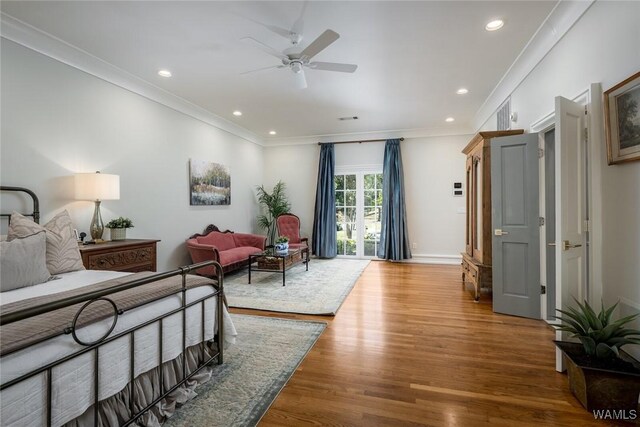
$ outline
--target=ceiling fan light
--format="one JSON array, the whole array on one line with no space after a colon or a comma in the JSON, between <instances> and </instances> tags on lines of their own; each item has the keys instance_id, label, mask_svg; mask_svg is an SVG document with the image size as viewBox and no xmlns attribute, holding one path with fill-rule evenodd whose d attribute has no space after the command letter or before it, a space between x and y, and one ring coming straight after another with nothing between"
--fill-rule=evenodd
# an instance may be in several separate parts
<instances>
[{"instance_id":1,"label":"ceiling fan light","mask_svg":"<svg viewBox=\"0 0 640 427\"><path fill-rule=\"evenodd\" d=\"M302 70L302 64L299 62L292 62L291 65L291 70L295 73L300 73Z\"/></svg>"}]
</instances>

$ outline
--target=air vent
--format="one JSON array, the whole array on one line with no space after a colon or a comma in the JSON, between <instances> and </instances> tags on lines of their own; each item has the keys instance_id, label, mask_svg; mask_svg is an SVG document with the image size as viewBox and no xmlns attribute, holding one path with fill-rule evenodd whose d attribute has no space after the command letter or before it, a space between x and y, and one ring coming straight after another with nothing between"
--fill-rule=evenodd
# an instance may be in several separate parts
<instances>
[{"instance_id":1,"label":"air vent","mask_svg":"<svg viewBox=\"0 0 640 427\"><path fill-rule=\"evenodd\" d=\"M338 120L343 121L354 120L358 120L358 116L351 116L347 117L342 117L338 118Z\"/></svg>"},{"instance_id":2,"label":"air vent","mask_svg":"<svg viewBox=\"0 0 640 427\"><path fill-rule=\"evenodd\" d=\"M510 112L511 114L510 105L510 98L508 98L499 108L497 112L497 130L511 130Z\"/></svg>"}]
</instances>

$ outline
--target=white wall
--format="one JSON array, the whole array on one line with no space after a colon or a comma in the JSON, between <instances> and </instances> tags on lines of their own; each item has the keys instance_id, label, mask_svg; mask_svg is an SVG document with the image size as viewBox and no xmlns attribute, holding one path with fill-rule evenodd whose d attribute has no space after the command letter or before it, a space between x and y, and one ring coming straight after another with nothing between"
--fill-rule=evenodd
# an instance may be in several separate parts
<instances>
[{"instance_id":1,"label":"white wall","mask_svg":"<svg viewBox=\"0 0 640 427\"><path fill-rule=\"evenodd\" d=\"M401 144L406 186L405 194L411 244L415 242L416 248L412 250L415 261L456 262L464 248L465 214L458 211L465 206L464 197L453 197L453 181L464 182L465 158L461 151L473 135L417 138L407 138ZM292 211L301 217L303 234L311 237L319 154L319 146L314 144L265 147L265 183L269 188L280 179L287 184L287 193L292 204ZM336 145L336 167L371 165L383 165L384 142L377 143L349 144Z\"/></svg>"},{"instance_id":2,"label":"white wall","mask_svg":"<svg viewBox=\"0 0 640 427\"><path fill-rule=\"evenodd\" d=\"M536 121L554 110L554 97L560 95L570 99L589 88L590 83L601 83L604 91L640 70L640 2L608 2L598 1L592 6L511 95L512 111L518 112L518 122L513 126L527 129ZM610 304L620 299L626 305L625 310L632 308L640 309L640 185L640 162L608 166L606 162L604 135L592 135L592 141L599 142L600 161L593 166L595 172L602 172L602 194L593 194L602 206L602 241L593 243L602 247L602 277L593 280L602 280L604 302ZM495 129L495 115L484 125L483 129Z\"/></svg>"},{"instance_id":3,"label":"white wall","mask_svg":"<svg viewBox=\"0 0 640 427\"><path fill-rule=\"evenodd\" d=\"M2 38L1 53L1 86L2 98L1 165L0 178L3 185L23 186L34 190L40 198L43 224L62 209L68 209L76 227L87 232L93 210L93 203L74 201L72 175L77 172L99 171L121 175L121 200L102 202L102 215L105 222L116 216L131 217L136 227L128 231L128 237L161 239L158 249L158 270L173 269L190 261L183 240L211 223L237 231L255 231L256 204L253 188L263 182L263 148L245 140L6 40ZM228 165L232 179L232 200L230 206L210 207L193 207L189 206L188 162L190 158L209 160Z\"/></svg>"}]
</instances>

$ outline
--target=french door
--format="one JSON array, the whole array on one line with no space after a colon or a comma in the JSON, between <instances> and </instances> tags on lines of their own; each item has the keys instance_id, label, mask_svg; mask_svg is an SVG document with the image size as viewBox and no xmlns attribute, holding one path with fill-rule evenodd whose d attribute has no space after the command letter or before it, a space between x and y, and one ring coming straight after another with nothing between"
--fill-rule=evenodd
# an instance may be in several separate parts
<instances>
[{"instance_id":1,"label":"french door","mask_svg":"<svg viewBox=\"0 0 640 427\"><path fill-rule=\"evenodd\" d=\"M376 256L380 238L381 227L382 197L382 173L379 169L350 172L337 172L334 178L335 193L336 197L337 249L337 255L357 258L371 258Z\"/></svg>"}]
</instances>

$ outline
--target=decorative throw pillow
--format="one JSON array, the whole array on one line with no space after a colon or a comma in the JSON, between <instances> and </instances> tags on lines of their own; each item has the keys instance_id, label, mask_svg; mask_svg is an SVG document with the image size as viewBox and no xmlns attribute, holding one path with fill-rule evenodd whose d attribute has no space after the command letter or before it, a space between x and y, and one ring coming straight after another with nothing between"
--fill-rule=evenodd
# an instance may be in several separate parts
<instances>
[{"instance_id":1,"label":"decorative throw pillow","mask_svg":"<svg viewBox=\"0 0 640 427\"><path fill-rule=\"evenodd\" d=\"M9 240L34 234L39 231L46 231L46 261L47 267L51 275L80 270L84 270L81 257L73 230L72 222L67 211L64 210L43 226L36 223L30 219L15 212L11 215L11 218L8 235Z\"/></svg>"},{"instance_id":2,"label":"decorative throw pillow","mask_svg":"<svg viewBox=\"0 0 640 427\"><path fill-rule=\"evenodd\" d=\"M43 283L51 279L51 276L46 265L46 236L44 230L30 236L0 242L0 291L5 292L11 290Z\"/></svg>"}]
</instances>

